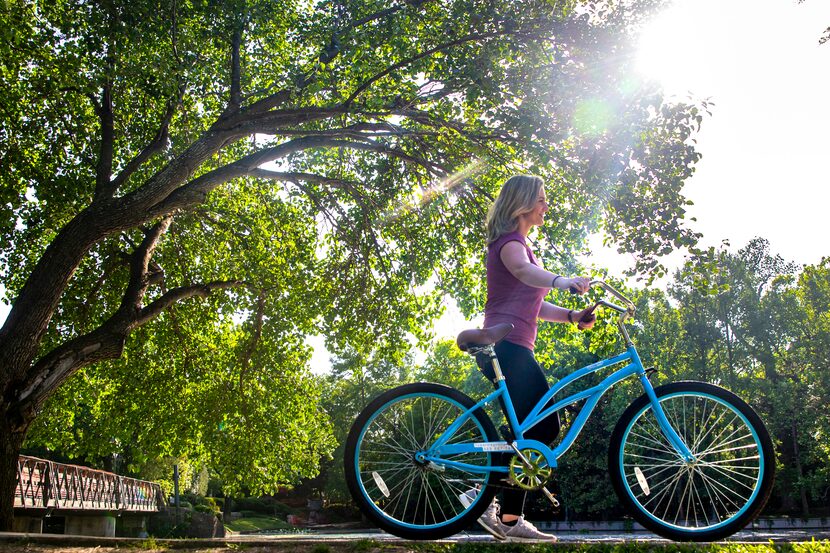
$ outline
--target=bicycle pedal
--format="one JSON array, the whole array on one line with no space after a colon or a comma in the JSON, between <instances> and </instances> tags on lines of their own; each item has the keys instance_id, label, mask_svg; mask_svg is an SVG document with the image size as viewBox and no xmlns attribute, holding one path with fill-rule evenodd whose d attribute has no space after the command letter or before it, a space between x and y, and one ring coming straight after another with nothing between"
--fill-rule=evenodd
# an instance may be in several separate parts
<instances>
[{"instance_id":1,"label":"bicycle pedal","mask_svg":"<svg viewBox=\"0 0 830 553\"><path fill-rule=\"evenodd\" d=\"M506 424L500 426L499 431L503 439L509 443L511 443L515 441L513 434L510 428Z\"/></svg>"},{"instance_id":2,"label":"bicycle pedal","mask_svg":"<svg viewBox=\"0 0 830 553\"><path fill-rule=\"evenodd\" d=\"M542 487L541 490L547 499L551 502L553 509L553 513L558 513L561 507L561 503L556 496L556 494L551 493L546 487Z\"/></svg>"}]
</instances>

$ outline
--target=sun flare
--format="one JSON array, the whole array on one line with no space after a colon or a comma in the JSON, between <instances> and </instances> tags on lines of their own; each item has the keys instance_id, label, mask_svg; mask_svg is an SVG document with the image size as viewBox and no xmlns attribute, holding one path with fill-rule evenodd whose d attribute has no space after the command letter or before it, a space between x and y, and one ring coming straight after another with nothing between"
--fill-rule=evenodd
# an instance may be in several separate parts
<instances>
[{"instance_id":1,"label":"sun flare","mask_svg":"<svg viewBox=\"0 0 830 553\"><path fill-rule=\"evenodd\" d=\"M667 94L684 95L690 93L705 96L712 80L711 65L709 58L712 49L711 38L706 32L713 14L711 0L678 0L643 27L640 37L636 62L638 71L647 78L658 81Z\"/></svg>"}]
</instances>

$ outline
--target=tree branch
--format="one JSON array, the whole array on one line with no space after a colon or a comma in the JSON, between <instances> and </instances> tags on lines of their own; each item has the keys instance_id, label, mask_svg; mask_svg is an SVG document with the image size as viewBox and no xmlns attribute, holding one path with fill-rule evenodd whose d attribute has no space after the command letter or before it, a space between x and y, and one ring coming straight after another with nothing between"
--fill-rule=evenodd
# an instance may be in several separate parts
<instances>
[{"instance_id":1,"label":"tree branch","mask_svg":"<svg viewBox=\"0 0 830 553\"><path fill-rule=\"evenodd\" d=\"M237 111L241 104L241 76L240 51L242 40L242 25L240 22L234 29L231 45L231 75L230 98L228 109L230 111Z\"/></svg>"},{"instance_id":2,"label":"tree branch","mask_svg":"<svg viewBox=\"0 0 830 553\"><path fill-rule=\"evenodd\" d=\"M236 280L231 281L216 281L208 283L179 287L171 289L160 297L142 309L137 316L130 324L129 329L130 330L142 325L158 316L162 312L173 304L182 300L194 297L204 298L209 296L212 291L219 290L223 290L246 285L244 281Z\"/></svg>"},{"instance_id":3,"label":"tree branch","mask_svg":"<svg viewBox=\"0 0 830 553\"><path fill-rule=\"evenodd\" d=\"M259 100L247 107L243 112L246 116L254 116L268 111L288 101L294 93L294 89L284 89ZM302 89L299 85L297 88Z\"/></svg>"},{"instance_id":4,"label":"tree branch","mask_svg":"<svg viewBox=\"0 0 830 553\"><path fill-rule=\"evenodd\" d=\"M10 409L9 412L20 411L23 420L34 418L44 401L69 377L82 367L101 360L118 358L122 354L127 333L110 331L116 326L112 318L94 331L64 343L42 358L30 368L22 382L27 384L26 388L16 392L16 398L19 409Z\"/></svg>"},{"instance_id":5,"label":"tree branch","mask_svg":"<svg viewBox=\"0 0 830 553\"><path fill-rule=\"evenodd\" d=\"M101 289L104 284L112 275L113 269L129 264L128 256L123 252L116 249L105 257L102 264L99 277L90 289L85 299L80 306L78 319L79 323L78 328L84 329L89 321L89 312L91 307L94 307L94 298L99 294Z\"/></svg>"},{"instance_id":6,"label":"tree branch","mask_svg":"<svg viewBox=\"0 0 830 553\"><path fill-rule=\"evenodd\" d=\"M152 219L157 215L147 213L153 206L162 201L181 186L208 158L234 140L240 138L244 135L225 130L209 130L200 138L153 176L140 188L124 196L122 206L125 206L119 213L120 224L114 230L128 229ZM129 213L126 217L125 210Z\"/></svg>"},{"instance_id":7,"label":"tree branch","mask_svg":"<svg viewBox=\"0 0 830 553\"><path fill-rule=\"evenodd\" d=\"M390 66L383 71L371 77L359 86L349 97L343 104L344 108L348 106L364 91L377 81L393 72L419 60L438 52L444 50L469 42L501 36L501 33L484 33L468 35L446 43L441 44Z\"/></svg>"},{"instance_id":8,"label":"tree branch","mask_svg":"<svg viewBox=\"0 0 830 553\"><path fill-rule=\"evenodd\" d=\"M354 22L347 27L351 29L354 29L372 21L391 15L396 12L402 10L406 5L397 5L399 6L394 6L369 15Z\"/></svg>"},{"instance_id":9,"label":"tree branch","mask_svg":"<svg viewBox=\"0 0 830 553\"><path fill-rule=\"evenodd\" d=\"M320 184L327 185L342 189L352 189L352 184L340 179L315 174L299 172L280 172L261 169L255 169L249 173L250 176L258 178L297 183L299 181L312 182Z\"/></svg>"},{"instance_id":10,"label":"tree branch","mask_svg":"<svg viewBox=\"0 0 830 553\"><path fill-rule=\"evenodd\" d=\"M240 281L221 281L176 288L166 293L133 316L126 316L124 311L120 310L94 331L69 341L51 351L31 367L23 381L29 383L26 388L17 392L16 402L19 409L12 409L8 412L19 411L24 419L33 417L56 388L79 369L99 361L118 358L122 355L125 342L131 331L155 318L164 310L178 301L193 297L207 297L212 291L225 289L245 284Z\"/></svg>"},{"instance_id":11,"label":"tree branch","mask_svg":"<svg viewBox=\"0 0 830 553\"><path fill-rule=\"evenodd\" d=\"M101 128L101 141L98 162L96 166L96 174L95 199L105 196L109 187L113 167L114 129L111 90L111 83L106 83L103 88L100 104L96 103L96 110L99 117Z\"/></svg>"},{"instance_id":12,"label":"tree branch","mask_svg":"<svg viewBox=\"0 0 830 553\"><path fill-rule=\"evenodd\" d=\"M295 109L289 109L273 111L251 110L243 110L234 115L225 118L221 118L213 125L212 130L229 131L238 136L243 136L259 132L269 133L270 130L282 127L294 127L301 124L330 118L342 115L347 112L342 106L334 107L311 107Z\"/></svg>"},{"instance_id":13,"label":"tree branch","mask_svg":"<svg viewBox=\"0 0 830 553\"><path fill-rule=\"evenodd\" d=\"M407 136L411 135L432 136L437 134L433 132L425 132L408 129L393 124L389 122L374 123L370 122L361 122L345 127L318 130L316 129L274 129L271 133L281 136L311 136L344 137L360 139L369 139L373 137L384 136Z\"/></svg>"},{"instance_id":14,"label":"tree branch","mask_svg":"<svg viewBox=\"0 0 830 553\"><path fill-rule=\"evenodd\" d=\"M439 176L447 174L448 170L433 162L382 144L370 142L357 142L320 137L302 137L249 155L235 162L206 173L174 191L164 200L152 208L151 212L156 216L164 216L177 210L184 209L203 202L209 192L218 186L235 178L248 176L257 171L261 165L300 151L316 148L344 148L375 152L400 159L407 163L418 165Z\"/></svg>"},{"instance_id":15,"label":"tree branch","mask_svg":"<svg viewBox=\"0 0 830 553\"><path fill-rule=\"evenodd\" d=\"M291 89L284 89L259 100L242 111L247 115L254 115L266 112L288 101L297 92L302 90L315 79L313 70L294 78L295 87ZM350 24L346 28L335 32L328 49L320 55L328 57L326 64L340 52L327 53L341 36L347 31L392 14L405 8L405 5L399 5L369 15ZM418 8L432 0L422 0L416 3Z\"/></svg>"},{"instance_id":16,"label":"tree branch","mask_svg":"<svg viewBox=\"0 0 830 553\"><path fill-rule=\"evenodd\" d=\"M250 176L258 178L290 182L298 186L306 195L311 196L310 192L307 188L299 186L301 181L315 183L333 187L348 192L355 202L368 212L369 208L366 204L366 200L357 190L358 186L354 183L346 180L309 173L291 172L279 172L261 169L250 172ZM323 211L325 211L318 202L314 202L316 206Z\"/></svg>"},{"instance_id":17,"label":"tree branch","mask_svg":"<svg viewBox=\"0 0 830 553\"><path fill-rule=\"evenodd\" d=\"M167 217L145 232L145 238L132 254L130 264L130 278L119 309L126 314L140 312L142 300L151 282L149 267L151 259L161 237L167 230L172 220L171 216Z\"/></svg>"},{"instance_id":18,"label":"tree branch","mask_svg":"<svg viewBox=\"0 0 830 553\"><path fill-rule=\"evenodd\" d=\"M162 151L167 144L169 137L169 126L184 93L184 87L180 87L177 99L169 102L158 131L153 139L145 148L129 161L110 184L111 195L115 194L118 190L139 167L152 156Z\"/></svg>"}]
</instances>

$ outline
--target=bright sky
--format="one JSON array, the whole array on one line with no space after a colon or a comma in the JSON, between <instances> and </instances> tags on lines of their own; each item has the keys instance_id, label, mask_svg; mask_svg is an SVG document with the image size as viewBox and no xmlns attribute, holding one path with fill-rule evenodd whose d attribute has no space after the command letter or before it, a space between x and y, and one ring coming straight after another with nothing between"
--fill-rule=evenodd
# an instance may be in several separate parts
<instances>
[{"instance_id":1,"label":"bright sky","mask_svg":"<svg viewBox=\"0 0 830 553\"><path fill-rule=\"evenodd\" d=\"M773 251L799 263L815 263L830 253L830 245L824 245L830 178L827 168L830 133L830 43L819 45L818 40L830 24L830 3L825 0L806 0L802 5L793 0L681 0L655 20L644 33L639 64L643 73L661 82L667 91L682 95L687 91L714 101L713 114L705 119L697 139L702 158L693 177L686 184L685 193L694 203L688 213L699 220L692 228L703 232L705 245L718 245L722 239L729 239L733 247L740 247L757 234L770 240Z\"/></svg>"},{"instance_id":2,"label":"bright sky","mask_svg":"<svg viewBox=\"0 0 830 553\"><path fill-rule=\"evenodd\" d=\"M694 176L686 183L685 195L695 203L688 213L699 220L691 226L704 234L703 245L719 245L722 239L729 239L736 249L758 234L770 240L773 251L797 263L816 263L824 256L830 256L830 244L825 243L827 210L830 203L830 154L830 43L819 46L818 39L830 24L830 1L808 0L799 5L796 0L679 0L645 29L639 66L644 76L660 81L669 93L712 99L714 105L697 138L699 151L704 155ZM436 327L438 336L453 336L460 330L481 322L465 320L452 308ZM601 252L597 241L592 262L619 275L632 262L611 252ZM316 349L312 367L328 367L328 355L319 339L310 341ZM0 321L5 319L7 307L0 304Z\"/></svg>"},{"instance_id":3,"label":"bright sky","mask_svg":"<svg viewBox=\"0 0 830 553\"><path fill-rule=\"evenodd\" d=\"M726 238L736 250L758 235L770 240L772 251L796 263L811 264L830 254L827 225L830 185L830 42L820 47L818 40L830 25L830 1L808 0L800 5L794 0L679 0L649 24L643 33L638 64L643 77L659 81L668 93L681 97L708 98L714 105L696 138L703 157L683 191L693 203L687 214L698 219L689 226L703 234L702 245L718 246ZM601 236L591 240L592 258L587 261L620 277L633 260L601 247ZM452 305L436 326L437 337L453 337L462 329L481 325L481 319L467 321ZM682 254L670 256L669 265L682 264Z\"/></svg>"}]
</instances>

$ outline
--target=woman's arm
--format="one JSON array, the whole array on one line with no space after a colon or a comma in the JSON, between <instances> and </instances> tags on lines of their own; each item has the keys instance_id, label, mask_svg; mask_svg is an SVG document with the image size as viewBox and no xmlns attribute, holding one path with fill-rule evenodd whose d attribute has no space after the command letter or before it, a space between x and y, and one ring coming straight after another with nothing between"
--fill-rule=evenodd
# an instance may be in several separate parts
<instances>
[{"instance_id":1,"label":"woman's arm","mask_svg":"<svg viewBox=\"0 0 830 553\"><path fill-rule=\"evenodd\" d=\"M543 301L540 308L539 317L542 320L552 322L566 323L570 322L568 319L568 315L571 310L553 304L545 301Z\"/></svg>"},{"instance_id":2,"label":"woman's arm","mask_svg":"<svg viewBox=\"0 0 830 553\"><path fill-rule=\"evenodd\" d=\"M590 279L582 277L569 278L557 275L539 267L530 262L525 248L519 241L509 241L501 247L500 257L505 266L512 275L526 285L538 288L554 288L564 289L573 288L580 294L587 292L590 287Z\"/></svg>"},{"instance_id":3,"label":"woman's arm","mask_svg":"<svg viewBox=\"0 0 830 553\"><path fill-rule=\"evenodd\" d=\"M539 318L545 321L564 323L573 323L578 324L579 329L583 330L593 328L595 321L595 317L588 317L586 321L580 321L591 308L590 307L583 310L572 310L565 308L543 301L539 313Z\"/></svg>"}]
</instances>

